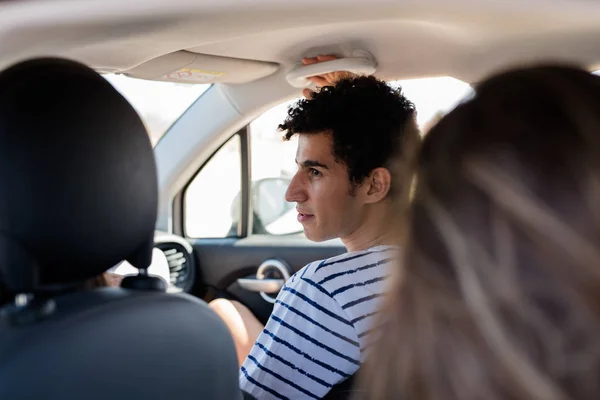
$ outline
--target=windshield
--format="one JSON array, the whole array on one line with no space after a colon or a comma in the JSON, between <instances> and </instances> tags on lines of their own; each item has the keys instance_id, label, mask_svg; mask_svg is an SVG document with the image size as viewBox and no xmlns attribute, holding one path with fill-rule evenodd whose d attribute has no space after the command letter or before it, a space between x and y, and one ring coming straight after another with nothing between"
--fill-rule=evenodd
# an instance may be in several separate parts
<instances>
[{"instance_id":1,"label":"windshield","mask_svg":"<svg viewBox=\"0 0 600 400\"><path fill-rule=\"evenodd\" d=\"M122 75L107 74L103 77L112 84L131 104L141 117L148 131L153 147L174 122L186 111L196 99L209 88L210 84L189 84L169 82L152 81L132 78Z\"/></svg>"}]
</instances>

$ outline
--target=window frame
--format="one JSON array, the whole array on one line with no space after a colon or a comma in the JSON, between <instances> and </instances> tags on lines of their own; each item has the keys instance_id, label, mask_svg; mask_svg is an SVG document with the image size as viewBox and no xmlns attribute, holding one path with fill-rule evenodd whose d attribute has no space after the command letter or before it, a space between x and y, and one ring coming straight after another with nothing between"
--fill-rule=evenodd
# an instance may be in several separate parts
<instances>
[{"instance_id":1,"label":"window frame","mask_svg":"<svg viewBox=\"0 0 600 400\"><path fill-rule=\"evenodd\" d=\"M172 221L171 226L174 234L184 237L191 240L236 240L248 238L252 236L266 236L276 238L294 237L300 235L305 238L302 231L278 234L262 233L253 233L253 227L254 220L252 203L251 199L252 195L252 133L251 126L253 122L275 107L296 101L301 97L292 99L288 99L269 109L254 118L232 135L224 139L214 151L198 168L174 198L172 204ZM206 166L221 149L236 135L240 137L240 167L241 185L240 189L241 197L241 209L236 236L216 237L193 237L188 234L186 228L185 202L186 194L191 184Z\"/></svg>"},{"instance_id":2,"label":"window frame","mask_svg":"<svg viewBox=\"0 0 600 400\"><path fill-rule=\"evenodd\" d=\"M220 145L215 150L200 166L175 197L173 201L173 233L186 238L196 240L222 240L241 239L250 236L252 229L252 212L250 199L251 187L251 152L250 137L248 124L234 134L224 139ZM240 149L239 153L240 161L240 178L241 209L236 236L216 237L193 237L188 235L186 227L186 221L185 202L187 191L195 179L222 148L237 135L240 141Z\"/></svg>"}]
</instances>

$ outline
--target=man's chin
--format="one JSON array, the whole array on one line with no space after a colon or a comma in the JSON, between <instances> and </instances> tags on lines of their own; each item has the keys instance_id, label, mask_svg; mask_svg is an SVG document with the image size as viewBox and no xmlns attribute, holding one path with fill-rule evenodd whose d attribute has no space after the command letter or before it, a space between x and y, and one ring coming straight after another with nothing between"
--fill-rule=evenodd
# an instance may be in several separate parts
<instances>
[{"instance_id":1,"label":"man's chin","mask_svg":"<svg viewBox=\"0 0 600 400\"><path fill-rule=\"evenodd\" d=\"M322 242L337 238L334 236L325 234L322 232L316 232L312 231L309 229L305 228L304 233L307 239L313 242Z\"/></svg>"}]
</instances>

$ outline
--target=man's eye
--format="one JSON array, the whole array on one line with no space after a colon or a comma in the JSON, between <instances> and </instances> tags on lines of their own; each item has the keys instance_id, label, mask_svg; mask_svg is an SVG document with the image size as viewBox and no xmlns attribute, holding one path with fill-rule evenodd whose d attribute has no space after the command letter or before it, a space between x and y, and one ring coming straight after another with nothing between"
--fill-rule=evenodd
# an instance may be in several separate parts
<instances>
[{"instance_id":1,"label":"man's eye","mask_svg":"<svg viewBox=\"0 0 600 400\"><path fill-rule=\"evenodd\" d=\"M320 176L321 176L321 175L320 171L317 170L313 168L311 168L309 172L311 176L315 177Z\"/></svg>"}]
</instances>

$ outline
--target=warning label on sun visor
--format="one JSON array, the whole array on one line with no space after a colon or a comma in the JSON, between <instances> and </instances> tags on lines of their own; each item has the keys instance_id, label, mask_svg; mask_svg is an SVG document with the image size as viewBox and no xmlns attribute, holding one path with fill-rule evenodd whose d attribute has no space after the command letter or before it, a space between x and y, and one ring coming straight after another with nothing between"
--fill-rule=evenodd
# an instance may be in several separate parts
<instances>
[{"instance_id":1,"label":"warning label on sun visor","mask_svg":"<svg viewBox=\"0 0 600 400\"><path fill-rule=\"evenodd\" d=\"M213 81L217 78L225 76L226 74L222 72L207 71L203 70L187 68L183 68L168 74L164 76L164 78L175 81L190 81L206 83L207 82Z\"/></svg>"}]
</instances>

